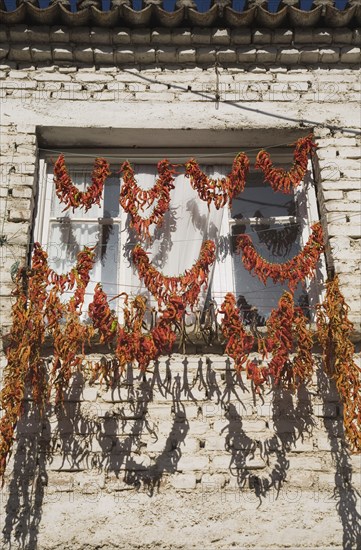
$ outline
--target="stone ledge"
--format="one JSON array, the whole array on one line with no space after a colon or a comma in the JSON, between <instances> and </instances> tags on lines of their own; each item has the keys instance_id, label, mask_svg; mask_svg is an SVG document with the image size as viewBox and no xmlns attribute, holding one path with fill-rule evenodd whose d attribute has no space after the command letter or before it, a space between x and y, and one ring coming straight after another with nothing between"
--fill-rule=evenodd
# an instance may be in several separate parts
<instances>
[{"instance_id":1,"label":"stone ledge","mask_svg":"<svg viewBox=\"0 0 361 550\"><path fill-rule=\"evenodd\" d=\"M53 45L17 43L0 44L0 59L7 59L16 63L32 62L36 63L41 62L74 64L81 63L94 63L98 66L132 64L145 65L157 63L162 64L177 64L181 66L198 64L211 65L218 61L224 65L231 65L239 62L252 64L261 63L266 65L277 63L284 66L296 65L301 62L310 65L314 64L333 65L340 62L346 65L355 65L361 62L361 48L354 45L340 46L315 44L311 46L285 44L278 46L274 44L270 45L257 44L247 45L212 45L204 46L192 44L191 46L165 45L138 45L130 44L104 45L98 46L87 43L78 44L57 42Z\"/></svg>"},{"instance_id":2,"label":"stone ledge","mask_svg":"<svg viewBox=\"0 0 361 550\"><path fill-rule=\"evenodd\" d=\"M312 46L316 44L329 45L333 44L342 45L356 45L360 43L360 29L340 28L324 28L268 29L261 29L253 30L245 28L231 29L217 27L213 28L202 28L198 27L169 29L164 28L146 29L133 29L122 27L112 29L97 27L75 27L69 28L65 26L43 26L39 27L24 25L13 25L9 27L0 24L0 41L11 44L22 43L26 45L39 44L76 44L83 43L94 46L104 46L124 44L145 45L192 45L190 44L227 46L231 44L256 44L260 45L269 44L284 46L295 44Z\"/></svg>"}]
</instances>

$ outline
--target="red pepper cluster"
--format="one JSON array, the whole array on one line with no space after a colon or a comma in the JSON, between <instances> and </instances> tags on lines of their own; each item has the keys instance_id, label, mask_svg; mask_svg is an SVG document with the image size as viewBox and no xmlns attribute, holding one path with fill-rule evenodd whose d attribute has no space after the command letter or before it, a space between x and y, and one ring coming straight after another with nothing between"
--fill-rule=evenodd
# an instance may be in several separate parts
<instances>
[{"instance_id":1,"label":"red pepper cluster","mask_svg":"<svg viewBox=\"0 0 361 550\"><path fill-rule=\"evenodd\" d=\"M74 185L68 172L63 154L61 154L55 163L54 168L54 179L56 194L61 203L65 203L66 207L64 210L71 208L74 210L79 207L84 208L86 212L95 204L99 205L102 197L105 181L107 177L111 174L107 161L102 158L96 158L92 174L92 183L87 191L81 191Z\"/></svg>"},{"instance_id":2,"label":"red pepper cluster","mask_svg":"<svg viewBox=\"0 0 361 550\"><path fill-rule=\"evenodd\" d=\"M174 326L180 322L185 310L185 306L181 297L174 295L169 296L165 309L161 312L161 316L156 325L150 332L144 332L144 316L146 312L146 299L138 295L129 305L126 299L124 310L124 325L120 326L113 312L110 310L106 295L98 285L93 300L89 307L89 314L95 328L99 330L101 342L113 343L115 362L111 363L112 372L105 372L101 362L94 365L92 381L96 380L100 374L108 380L114 379L125 370L126 365L136 363L141 370L145 372L151 361L155 360L163 353L171 351L176 337Z\"/></svg>"},{"instance_id":3,"label":"red pepper cluster","mask_svg":"<svg viewBox=\"0 0 361 550\"><path fill-rule=\"evenodd\" d=\"M316 223L311 227L312 232L305 246L299 253L290 260L281 264L271 263L263 259L256 250L249 236L244 234L237 236L237 252L242 251L242 261L245 267L249 272L253 272L265 285L269 278L275 283L283 283L287 280L290 290L294 290L298 283L306 278L312 276L316 268L316 266L321 254L324 250L323 239L323 231L320 223Z\"/></svg>"},{"instance_id":4,"label":"red pepper cluster","mask_svg":"<svg viewBox=\"0 0 361 550\"><path fill-rule=\"evenodd\" d=\"M263 385L272 377L276 385L282 382L294 389L311 377L313 368L312 348L313 344L312 336L306 325L307 321L301 309L294 305L293 295L286 291L280 298L277 309L273 310L267 322L267 337L257 337L258 349L263 359L260 366L256 360L249 359L249 354L255 344L255 337L246 331L240 317L240 311L235 304L235 297L231 294L227 294L220 310L224 317L222 321L222 329L226 342L225 352L235 361L235 367L238 372L246 371L247 378L253 381L256 392L259 393ZM297 342L297 353L292 360L291 355L295 350L295 342ZM271 359L265 363L268 357L271 353Z\"/></svg>"},{"instance_id":5,"label":"red pepper cluster","mask_svg":"<svg viewBox=\"0 0 361 550\"><path fill-rule=\"evenodd\" d=\"M170 202L170 193L174 186L174 176L176 172L168 160L163 160L158 163L158 172L159 176L153 187L147 190L142 189L136 182L133 168L128 161L123 163L120 169L123 176L123 184L121 188L119 201L124 210L130 215L131 221L131 225L141 237L150 237L149 231L149 227L154 224L158 227L162 225L164 214L168 211ZM147 218L142 217L139 212L144 210L144 206L148 208L152 206L155 200L157 203L151 215Z\"/></svg>"},{"instance_id":6,"label":"red pepper cluster","mask_svg":"<svg viewBox=\"0 0 361 550\"><path fill-rule=\"evenodd\" d=\"M225 353L232 357L235 363L235 369L239 372L243 370L243 365L248 362L248 355L252 349L254 344L254 337L246 331L240 317L240 312L236 305L236 300L234 295L230 293L227 293L219 312L224 315L221 326L224 337L227 343L225 349Z\"/></svg>"},{"instance_id":7,"label":"red pepper cluster","mask_svg":"<svg viewBox=\"0 0 361 550\"><path fill-rule=\"evenodd\" d=\"M290 170L286 171L282 168L275 168L271 159L271 155L266 150L261 150L256 157L256 167L262 170L266 181L270 184L274 191L286 194L290 194L294 188L298 186L305 176L307 169L309 155L314 153L317 146L312 140L313 136L311 134L298 140L295 145L294 156L294 163Z\"/></svg>"},{"instance_id":8,"label":"red pepper cluster","mask_svg":"<svg viewBox=\"0 0 361 550\"><path fill-rule=\"evenodd\" d=\"M138 271L139 276L147 288L157 300L159 306L163 303L168 303L170 296L175 294L181 295L186 305L193 306L197 301L202 285L207 285L209 269L215 260L215 243L209 239L203 243L198 259L191 269L185 271L183 275L175 277L168 277L159 272L151 263L146 252L138 244L133 251L133 261Z\"/></svg>"},{"instance_id":9,"label":"red pepper cluster","mask_svg":"<svg viewBox=\"0 0 361 550\"><path fill-rule=\"evenodd\" d=\"M350 337L354 326L348 318L349 309L340 290L338 276L327 282L325 301L317 307L317 319L318 337L323 349L323 356L325 368L328 375L334 379L338 391L343 403L343 417L345 433L353 452L361 453L361 370L354 360L354 346L351 341Z\"/></svg>"},{"instance_id":10,"label":"red pepper cluster","mask_svg":"<svg viewBox=\"0 0 361 550\"><path fill-rule=\"evenodd\" d=\"M246 179L249 169L249 158L243 153L239 153L234 160L231 172L225 177L217 180L210 178L200 169L199 165L195 159L189 160L185 165L185 175L190 181L192 188L196 190L201 200L206 201L209 207L212 202L218 210L228 204L231 209L233 198L244 190Z\"/></svg>"}]
</instances>

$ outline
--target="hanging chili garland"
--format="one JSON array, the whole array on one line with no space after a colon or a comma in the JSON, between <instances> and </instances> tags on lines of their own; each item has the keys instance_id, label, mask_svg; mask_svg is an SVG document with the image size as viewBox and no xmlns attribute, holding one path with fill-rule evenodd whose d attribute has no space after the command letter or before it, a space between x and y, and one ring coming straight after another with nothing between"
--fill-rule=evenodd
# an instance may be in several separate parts
<instances>
[{"instance_id":1,"label":"hanging chili garland","mask_svg":"<svg viewBox=\"0 0 361 550\"><path fill-rule=\"evenodd\" d=\"M15 292L18 298L12 308L12 313L13 321L9 345L6 351L7 360L7 364L4 375L3 386L0 397L1 407L3 414L0 420L0 475L2 479L5 471L8 456L12 446L15 428L22 411L24 394L25 394L25 381L28 370L28 362L30 357L32 346L32 342L28 340L28 323L27 300L23 288L23 284L21 274L19 273L16 280L16 287Z\"/></svg>"},{"instance_id":2,"label":"hanging chili garland","mask_svg":"<svg viewBox=\"0 0 361 550\"><path fill-rule=\"evenodd\" d=\"M311 333L307 326L307 321L301 309L294 305L293 293L285 292L280 298L277 309L273 310L266 324L267 330L267 337L257 337L258 351L263 358L260 365L256 359L250 360L249 355L255 345L256 341L253 335L245 329L241 320L241 314L233 294L227 294L219 312L224 315L221 326L226 342L225 353L235 361L235 369L239 372L245 371L248 379L252 380L256 393L260 392L262 387L271 376L276 384L288 384L290 388L295 388L310 379L313 369L313 360L312 353L313 341ZM297 340L297 352L292 361L290 355L295 349L294 343ZM270 353L272 357L268 364L263 364L268 357Z\"/></svg>"},{"instance_id":3,"label":"hanging chili garland","mask_svg":"<svg viewBox=\"0 0 361 550\"><path fill-rule=\"evenodd\" d=\"M307 326L308 321L304 315L301 308L295 306L293 293L288 292L284 292L279 301L277 308L271 312L270 316L266 323L267 335L264 339L259 339L258 342L259 351L266 359L270 353L272 358L267 367L277 385L282 381L284 385L288 385L292 388L296 388L302 383L307 381L311 377L313 369L313 359L311 351L313 346L313 342L311 333ZM291 361L290 354L298 350L294 358ZM297 349L294 344L297 342Z\"/></svg>"},{"instance_id":4,"label":"hanging chili garland","mask_svg":"<svg viewBox=\"0 0 361 550\"><path fill-rule=\"evenodd\" d=\"M354 360L354 347L350 339L354 324L348 319L349 308L339 288L338 275L328 281L326 287L326 295L323 303L317 306L317 321L318 337L323 349L323 356L326 373L335 381L337 389L343 404L343 418L345 433L352 451L361 453L361 370Z\"/></svg>"},{"instance_id":5,"label":"hanging chili garland","mask_svg":"<svg viewBox=\"0 0 361 550\"><path fill-rule=\"evenodd\" d=\"M54 353L51 375L56 392L55 401L57 405L62 402L73 372L82 365L85 346L93 334L92 327L81 322L81 315L86 291L90 278L90 272L93 266L95 257L94 248L85 247L78 255L76 265L66 275L58 275L47 265L47 256L37 242L33 250L35 258L38 253L42 253L44 259L41 271L48 283L52 285L45 306L45 314L48 324L47 329L53 341ZM61 302L59 294L74 288L75 285L74 295L66 302Z\"/></svg>"},{"instance_id":6,"label":"hanging chili garland","mask_svg":"<svg viewBox=\"0 0 361 550\"><path fill-rule=\"evenodd\" d=\"M174 325L178 325L185 312L185 305L181 297L173 294L169 296L165 309L161 312L161 316L153 329L149 333L144 332L144 318L146 311L146 299L139 295L128 305L128 298L126 298L124 310L124 324L120 326L115 315L110 309L106 295L100 285L96 286L93 303L89 307L89 314L95 328L99 330L100 342L113 343L115 360L110 363L113 373L105 372L102 362L96 363L93 370L92 382L96 380L101 376L107 379L118 378L128 364L137 363L140 370L145 371L151 362L157 359L162 353L170 352L176 338Z\"/></svg>"},{"instance_id":7,"label":"hanging chili garland","mask_svg":"<svg viewBox=\"0 0 361 550\"><path fill-rule=\"evenodd\" d=\"M231 172L225 177L216 180L208 177L200 168L196 160L191 158L185 165L185 175L190 181L192 188L198 192L198 196L210 206L212 202L217 210L228 204L231 209L233 198L245 190L244 189L249 168L249 158L243 153L239 153L234 159Z\"/></svg>"},{"instance_id":8,"label":"hanging chili garland","mask_svg":"<svg viewBox=\"0 0 361 550\"><path fill-rule=\"evenodd\" d=\"M56 194L60 201L66 205L65 211L71 208L74 210L79 207L84 208L86 213L94 204L100 205L106 178L111 174L108 162L102 158L96 158L92 174L92 183L86 191L81 191L74 185L68 172L63 154L61 154L54 165L54 181Z\"/></svg>"},{"instance_id":9,"label":"hanging chili garland","mask_svg":"<svg viewBox=\"0 0 361 550\"><path fill-rule=\"evenodd\" d=\"M119 201L125 212L129 214L131 219L131 225L141 237L150 237L149 229L151 225L161 226L163 222L164 214L168 211L170 202L170 193L174 186L174 177L176 173L173 166L167 160L163 160L158 163L157 167L159 176L152 188L146 190L138 186L135 177L134 171L130 163L127 161L122 164L120 169L123 177L123 184L121 188ZM152 206L155 200L157 202L152 213L146 218L142 217L139 212Z\"/></svg>"},{"instance_id":10,"label":"hanging chili garland","mask_svg":"<svg viewBox=\"0 0 361 550\"><path fill-rule=\"evenodd\" d=\"M16 425L22 413L26 385L30 384L34 401L38 406L41 413L44 409L44 404L47 387L45 365L41 353L45 335L45 326L43 317L46 298L46 282L42 274L43 257L39 254L35 259L33 273L28 286L26 280L27 274L24 268L17 273L15 291L16 301L12 308L12 329L10 333L10 342L6 350L7 362L4 375L3 385L0 396L1 407L3 414L0 423L0 477L3 478L8 456L12 447Z\"/></svg>"},{"instance_id":11,"label":"hanging chili garland","mask_svg":"<svg viewBox=\"0 0 361 550\"><path fill-rule=\"evenodd\" d=\"M90 319L92 320L94 328L99 331L100 343L109 343L114 339L118 326L118 321L116 315L110 308L106 293L104 292L100 283L95 286L93 300L88 309Z\"/></svg>"},{"instance_id":12,"label":"hanging chili garland","mask_svg":"<svg viewBox=\"0 0 361 550\"><path fill-rule=\"evenodd\" d=\"M287 280L290 290L294 290L298 283L302 281L307 277L312 277L321 254L324 250L322 228L320 223L316 223L311 228L312 232L304 248L294 257L290 260L281 264L271 263L262 258L257 252L249 236L244 234L236 237L237 252L242 251L242 261L245 268L250 272L257 276L265 285L269 278L275 283L285 283Z\"/></svg>"},{"instance_id":13,"label":"hanging chili garland","mask_svg":"<svg viewBox=\"0 0 361 550\"><path fill-rule=\"evenodd\" d=\"M270 184L274 191L286 194L291 194L293 189L299 185L305 176L307 169L309 154L313 155L317 145L312 141L313 137L311 133L310 135L301 138L295 143L294 156L294 162L290 170L286 171L282 168L275 168L271 159L271 154L264 150L262 150L257 154L255 167L261 169L264 175L266 181Z\"/></svg>"},{"instance_id":14,"label":"hanging chili garland","mask_svg":"<svg viewBox=\"0 0 361 550\"><path fill-rule=\"evenodd\" d=\"M252 350L254 343L254 338L251 333L248 333L244 327L240 317L240 311L236 304L236 299L234 295L228 292L225 297L222 305L219 311L224 316L221 325L223 335L227 343L225 349L225 353L231 357L232 357L235 363L235 369L240 373L243 369L243 365L248 361L248 355Z\"/></svg>"},{"instance_id":15,"label":"hanging chili garland","mask_svg":"<svg viewBox=\"0 0 361 550\"><path fill-rule=\"evenodd\" d=\"M167 303L170 295L174 294L181 295L186 305L193 306L197 300L202 286L207 285L209 269L215 260L215 243L210 240L203 242L199 257L191 269L185 271L184 275L178 276L166 276L161 273L152 265L146 252L138 245L134 248L132 256L133 261L138 271L138 275L148 289L157 300L159 306L163 303Z\"/></svg>"}]
</instances>

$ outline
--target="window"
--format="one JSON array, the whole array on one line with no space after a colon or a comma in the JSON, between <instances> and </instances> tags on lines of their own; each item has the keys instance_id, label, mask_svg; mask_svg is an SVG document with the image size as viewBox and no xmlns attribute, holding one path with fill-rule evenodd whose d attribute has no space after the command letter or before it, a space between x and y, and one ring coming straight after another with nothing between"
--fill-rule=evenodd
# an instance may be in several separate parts
<instances>
[{"instance_id":1,"label":"window","mask_svg":"<svg viewBox=\"0 0 361 550\"><path fill-rule=\"evenodd\" d=\"M175 179L175 188L172 192L170 209L165 215L162 228L152 228L153 243L143 243L130 227L128 217L119 204L120 182L119 166L127 157L134 167L138 184L147 188L153 185L157 176L156 163L164 157L175 163L183 163L190 158L195 157L208 176L215 178L228 174L236 152L218 149L214 154L205 150L144 150L136 152L86 152L83 156L75 157L71 151L65 154L66 163L74 183L80 188L89 185L93 161L96 156L103 156L111 163L112 175L107 180L101 205L92 207L86 214L82 209L64 211L55 194L52 166L47 157L42 160L34 238L47 248L51 267L60 273L69 271L76 261L76 255L85 245L96 246L96 260L87 294L86 306L90 302L96 282L101 282L109 298L114 298L113 307L121 311L121 299L116 298L123 290L129 294L144 293L152 304L152 298L139 280L131 262L131 250L139 241L149 252L154 266L166 275L176 275L191 267L198 257L202 240L215 239L217 247L217 259L211 274L209 289L200 297L201 305L212 299L220 306L227 291L235 293L246 324L256 319L256 323L261 326L279 300L284 287L269 280L266 286L244 268L239 254L235 250L235 237L242 233L249 234L259 254L270 262L283 263L295 255L308 239L311 225L318 217L311 163L308 177L291 196L274 192L268 183L263 183L263 173L251 168L244 192L234 199L231 211L226 207L218 211L200 199L181 169ZM300 284L295 298L306 311L319 294L317 286L303 288ZM272 159L279 167L283 162L286 170L292 162L292 150L272 150ZM256 152L244 150L253 162Z\"/></svg>"}]
</instances>

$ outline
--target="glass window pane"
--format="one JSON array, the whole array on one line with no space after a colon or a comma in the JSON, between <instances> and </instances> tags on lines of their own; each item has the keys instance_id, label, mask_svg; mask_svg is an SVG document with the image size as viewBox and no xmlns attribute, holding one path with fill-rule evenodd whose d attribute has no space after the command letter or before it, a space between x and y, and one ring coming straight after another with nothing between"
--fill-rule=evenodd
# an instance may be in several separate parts
<instances>
[{"instance_id":1,"label":"glass window pane","mask_svg":"<svg viewBox=\"0 0 361 550\"><path fill-rule=\"evenodd\" d=\"M107 225L101 225L101 255L100 259L101 267L101 282L103 286L103 290L107 294L109 299L119 294L123 289L118 289L119 253L119 224ZM112 308L115 308L115 302L112 302Z\"/></svg>"},{"instance_id":2,"label":"glass window pane","mask_svg":"<svg viewBox=\"0 0 361 550\"><path fill-rule=\"evenodd\" d=\"M254 307L258 317L258 325L264 324L264 320L268 318L272 309L276 308L283 291L288 289L287 284L274 283L269 279L265 285L260 281L257 275L253 275L243 267L242 252L235 254L235 236L244 233L249 235L259 255L266 260L273 263L283 263L295 256L300 250L299 238L300 228L298 224L292 224L286 225L274 224L270 226L250 225L233 226L232 231L232 239L235 292L240 307L246 312ZM299 284L295 293L295 302L304 308L307 313L307 299L304 288ZM246 314L246 321L250 314Z\"/></svg>"},{"instance_id":3,"label":"glass window pane","mask_svg":"<svg viewBox=\"0 0 361 550\"><path fill-rule=\"evenodd\" d=\"M119 175L115 175L107 178L104 189L104 207L103 218L115 218L119 217L120 209L119 199L120 191L120 179Z\"/></svg>"},{"instance_id":4,"label":"glass window pane","mask_svg":"<svg viewBox=\"0 0 361 550\"><path fill-rule=\"evenodd\" d=\"M263 174L253 172L248 175L244 192L233 200L232 209L232 218L236 219L249 218L267 218L279 216L292 216L296 215L295 200L293 195L286 195L282 193L274 192L269 183L263 182Z\"/></svg>"}]
</instances>

